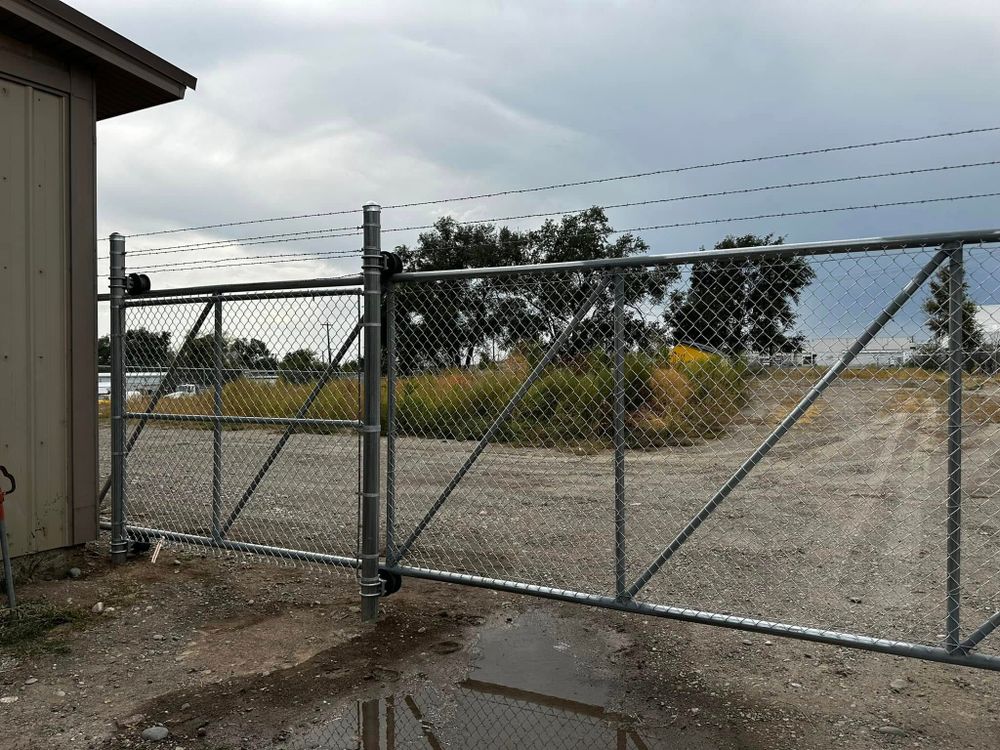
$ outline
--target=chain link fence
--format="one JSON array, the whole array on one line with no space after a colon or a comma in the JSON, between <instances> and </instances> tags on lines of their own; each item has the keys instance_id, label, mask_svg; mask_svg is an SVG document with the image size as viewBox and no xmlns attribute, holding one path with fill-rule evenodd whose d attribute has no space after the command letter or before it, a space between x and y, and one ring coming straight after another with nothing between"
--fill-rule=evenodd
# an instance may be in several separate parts
<instances>
[{"instance_id":1,"label":"chain link fence","mask_svg":"<svg viewBox=\"0 0 1000 750\"><path fill-rule=\"evenodd\" d=\"M371 566L362 583L368 605L380 588L399 576L418 577L973 666L1000 668L986 638L1000 622L1000 489L1000 260L990 232L802 245L734 246L722 250L505 268L383 273L376 214L366 208L365 274L327 289L238 293L214 286L212 294L122 298L122 380L159 371L157 386L122 396L123 539L164 539L347 567Z\"/></svg>"},{"instance_id":2,"label":"chain link fence","mask_svg":"<svg viewBox=\"0 0 1000 750\"><path fill-rule=\"evenodd\" d=\"M326 562L348 567L357 566L361 373L360 344L361 296L357 288L127 300L124 309L123 358L126 388L123 418L127 456L124 486L124 511L131 538L146 541L166 539L240 552L255 552L289 560Z\"/></svg>"},{"instance_id":3,"label":"chain link fence","mask_svg":"<svg viewBox=\"0 0 1000 750\"><path fill-rule=\"evenodd\" d=\"M613 268L582 264L576 269L402 274L390 288L388 558L400 573L910 655L997 666L997 659L980 654L979 639L1000 620L997 471L1000 466L1000 339L1000 268L995 249L927 241L824 249L736 248L660 263Z\"/></svg>"},{"instance_id":4,"label":"chain link fence","mask_svg":"<svg viewBox=\"0 0 1000 750\"><path fill-rule=\"evenodd\" d=\"M627 717L586 702L552 697L468 678L449 693L427 686L408 694L368 700L342 711L332 720L319 723L305 731L292 731L286 745L295 750L311 748L428 748L489 746L501 734L508 742L507 747L542 746L567 750L588 746L620 748L624 750L645 750L652 746L643 736L648 733Z\"/></svg>"}]
</instances>

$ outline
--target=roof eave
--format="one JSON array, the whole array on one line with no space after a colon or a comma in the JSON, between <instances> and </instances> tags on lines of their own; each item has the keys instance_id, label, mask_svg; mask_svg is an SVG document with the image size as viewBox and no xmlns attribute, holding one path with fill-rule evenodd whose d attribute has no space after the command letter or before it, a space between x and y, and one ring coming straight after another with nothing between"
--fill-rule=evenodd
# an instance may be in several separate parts
<instances>
[{"instance_id":1,"label":"roof eave","mask_svg":"<svg viewBox=\"0 0 1000 750\"><path fill-rule=\"evenodd\" d=\"M31 25L48 36L69 45L81 56L91 61L99 78L102 69L111 69L132 79L144 89L137 98L134 107L119 107L98 114L99 119L181 99L187 89L195 89L197 81L195 77L103 25L58 0L0 0L0 9Z\"/></svg>"}]
</instances>

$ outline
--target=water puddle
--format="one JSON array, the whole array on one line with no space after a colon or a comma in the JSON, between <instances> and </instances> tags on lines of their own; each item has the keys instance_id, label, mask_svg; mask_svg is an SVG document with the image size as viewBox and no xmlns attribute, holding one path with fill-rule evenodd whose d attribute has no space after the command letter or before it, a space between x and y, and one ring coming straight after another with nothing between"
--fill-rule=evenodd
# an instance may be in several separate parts
<instances>
[{"instance_id":1,"label":"water puddle","mask_svg":"<svg viewBox=\"0 0 1000 750\"><path fill-rule=\"evenodd\" d=\"M292 738L285 747L306 750L381 750L509 747L521 750L575 748L601 750L645 750L648 746L639 728L625 716L607 708L613 701L614 683L589 671L569 643L558 640L552 618L533 611L504 627L484 631L471 653L471 669L467 678L454 685L438 686L423 684L404 693L356 702L337 717Z\"/></svg>"}]
</instances>

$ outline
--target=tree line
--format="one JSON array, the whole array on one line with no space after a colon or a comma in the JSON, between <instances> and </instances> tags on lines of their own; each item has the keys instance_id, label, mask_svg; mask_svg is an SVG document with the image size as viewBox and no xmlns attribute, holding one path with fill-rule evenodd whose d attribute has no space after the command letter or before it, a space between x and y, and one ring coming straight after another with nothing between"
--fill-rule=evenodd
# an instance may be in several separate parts
<instances>
[{"instance_id":1,"label":"tree line","mask_svg":"<svg viewBox=\"0 0 1000 750\"><path fill-rule=\"evenodd\" d=\"M634 267L624 273L624 338L629 351L656 350L675 344L685 344L731 357L766 356L804 351L805 337L796 328L796 306L817 275L806 258L776 254L739 256L714 258L692 263L684 274L678 266ZM437 283L401 284L396 287L397 366L401 375L425 369L483 367L517 349L535 351L561 334L594 287L597 271L461 279ZM545 222L534 230L516 230L491 224L462 224L450 217L441 218L412 245L396 246L406 270L427 271L627 258L644 255L650 249L643 239L629 233L616 233L603 210L598 207ZM278 357L258 338L226 339L223 356L226 380L248 371L277 371L284 380L298 383L313 379L327 365L315 351L302 347ZM564 359L612 347L614 290L608 286L562 350ZM166 367L176 358L169 331L129 330L126 340L126 361L131 369ZM923 305L932 348L940 348L947 339L948 270L945 266L930 283L930 293ZM210 383L215 350L212 335L194 338L179 356L178 382ZM967 352L984 348L985 336L967 286L963 285L964 339ZM730 251L783 244L781 235L726 235L712 249ZM98 342L99 364L110 365L110 343L107 335ZM345 363L344 369L358 369L362 362Z\"/></svg>"},{"instance_id":2,"label":"tree line","mask_svg":"<svg viewBox=\"0 0 1000 750\"><path fill-rule=\"evenodd\" d=\"M141 327L128 330L125 339L125 363L130 370L161 370L175 364L174 385L187 382L208 386L214 379L215 344L213 335L197 336L178 352L173 350L171 333L166 331L155 332ZM279 360L264 342L255 338L228 338L223 341L222 363L223 377L227 381L242 377L248 372L274 372L287 381L299 383L314 380L327 364L311 349L297 349L286 353ZM110 337L106 335L98 339L98 366L109 367L111 362Z\"/></svg>"},{"instance_id":3,"label":"tree line","mask_svg":"<svg viewBox=\"0 0 1000 750\"><path fill-rule=\"evenodd\" d=\"M624 333L626 346L633 350L683 343L731 356L800 351L804 338L795 332L795 304L815 275L805 258L774 255L694 262L686 279L677 266L629 269L624 275ZM492 359L515 348L538 347L560 336L592 289L598 273L584 272L465 279L434 284L403 284L396 287L398 365L402 374L422 369L490 364ZM636 257L648 253L648 245L636 235L615 233L603 210L598 208L548 221L535 230L517 231L489 224L464 225L451 218L440 218L431 230L421 235L413 247L402 245L395 248L407 270L422 271ZM592 311L563 348L564 358L612 346L614 291L609 287L599 296ZM749 235L724 237L713 249L728 250L782 244L782 237Z\"/></svg>"}]
</instances>

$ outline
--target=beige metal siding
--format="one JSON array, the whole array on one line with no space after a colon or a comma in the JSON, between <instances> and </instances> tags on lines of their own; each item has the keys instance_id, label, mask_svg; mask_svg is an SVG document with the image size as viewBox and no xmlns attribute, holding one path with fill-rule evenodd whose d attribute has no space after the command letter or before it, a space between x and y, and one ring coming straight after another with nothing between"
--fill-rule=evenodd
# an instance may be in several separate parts
<instances>
[{"instance_id":1,"label":"beige metal siding","mask_svg":"<svg viewBox=\"0 0 1000 750\"><path fill-rule=\"evenodd\" d=\"M8 527L13 554L17 555L65 546L72 542L72 509L70 501L69 321L68 162L67 97L0 78L0 461L18 476L18 491L6 504Z\"/></svg>"}]
</instances>

